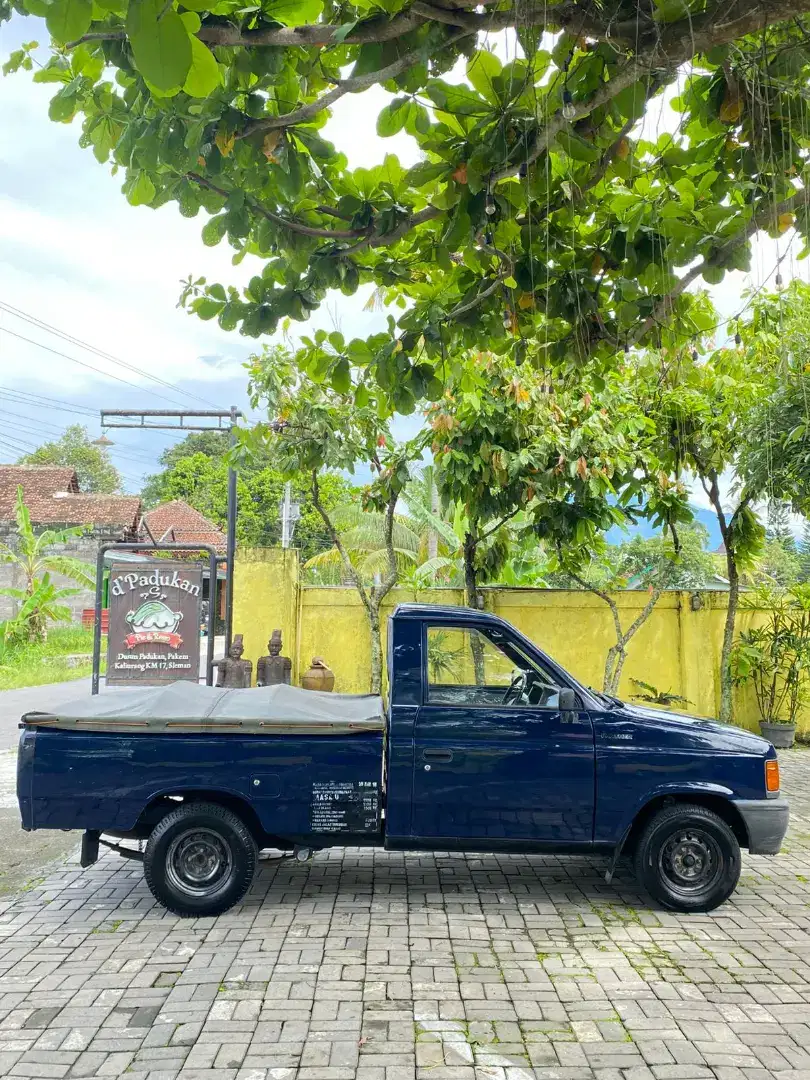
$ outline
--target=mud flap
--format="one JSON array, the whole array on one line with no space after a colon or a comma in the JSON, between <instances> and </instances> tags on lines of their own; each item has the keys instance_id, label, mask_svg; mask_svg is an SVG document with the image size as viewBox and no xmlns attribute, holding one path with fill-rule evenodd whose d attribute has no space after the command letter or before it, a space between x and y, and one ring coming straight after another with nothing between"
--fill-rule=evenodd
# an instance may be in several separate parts
<instances>
[{"instance_id":1,"label":"mud flap","mask_svg":"<svg viewBox=\"0 0 810 1080\"><path fill-rule=\"evenodd\" d=\"M83 835L81 845L80 864L82 868L86 868L92 865L97 861L99 853L99 840L100 832L97 830L86 830Z\"/></svg>"},{"instance_id":2,"label":"mud flap","mask_svg":"<svg viewBox=\"0 0 810 1080\"><path fill-rule=\"evenodd\" d=\"M611 863L604 877L606 884L610 885L625 843L628 837L632 827L632 823L627 828L615 848Z\"/></svg>"}]
</instances>

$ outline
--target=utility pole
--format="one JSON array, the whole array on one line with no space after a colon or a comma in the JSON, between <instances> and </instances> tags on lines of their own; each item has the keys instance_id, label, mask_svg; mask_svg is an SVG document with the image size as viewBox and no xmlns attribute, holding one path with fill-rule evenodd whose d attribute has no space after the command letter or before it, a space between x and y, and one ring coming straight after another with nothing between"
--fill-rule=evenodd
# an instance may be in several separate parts
<instances>
[{"instance_id":1,"label":"utility pole","mask_svg":"<svg viewBox=\"0 0 810 1080\"><path fill-rule=\"evenodd\" d=\"M282 509L282 523L281 546L283 550L289 548L291 539L290 532L290 514L291 492L291 482L287 481L284 487L284 491Z\"/></svg>"},{"instance_id":2,"label":"utility pole","mask_svg":"<svg viewBox=\"0 0 810 1080\"><path fill-rule=\"evenodd\" d=\"M133 428L143 430L160 430L184 432L197 431L229 431L231 448L235 445L237 420L244 415L235 405L228 410L101 410L101 428ZM231 646L233 627L233 591L236 538L237 500L236 474L233 466L229 463L227 486L226 563L227 570L226 583L225 640L226 653ZM209 603L213 602L216 582L209 582Z\"/></svg>"},{"instance_id":3,"label":"utility pole","mask_svg":"<svg viewBox=\"0 0 810 1080\"><path fill-rule=\"evenodd\" d=\"M292 500L292 488L291 481L286 481L284 488L281 519L282 530L281 535L281 549L287 549L291 546L295 525L300 518L300 505Z\"/></svg>"},{"instance_id":4,"label":"utility pole","mask_svg":"<svg viewBox=\"0 0 810 1080\"><path fill-rule=\"evenodd\" d=\"M233 596L236 540L237 496L237 483L236 472L229 460L227 495L227 529L226 548L227 564L226 593L225 634L225 651L227 656L232 642L233 630ZM230 444L231 450L235 446L237 420L240 414L236 406L231 406L230 413Z\"/></svg>"}]
</instances>

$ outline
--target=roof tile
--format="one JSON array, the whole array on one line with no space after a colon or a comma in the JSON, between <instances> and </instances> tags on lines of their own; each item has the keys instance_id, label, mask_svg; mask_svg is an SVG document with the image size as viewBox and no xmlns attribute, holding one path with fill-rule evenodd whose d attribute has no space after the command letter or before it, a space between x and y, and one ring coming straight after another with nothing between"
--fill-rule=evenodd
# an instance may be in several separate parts
<instances>
[{"instance_id":1,"label":"roof tile","mask_svg":"<svg viewBox=\"0 0 810 1080\"><path fill-rule=\"evenodd\" d=\"M119 525L129 530L137 526L141 505L139 496L80 493L75 471L68 467L12 465L0 465L0 521L14 520L18 485L22 487L33 525Z\"/></svg>"}]
</instances>

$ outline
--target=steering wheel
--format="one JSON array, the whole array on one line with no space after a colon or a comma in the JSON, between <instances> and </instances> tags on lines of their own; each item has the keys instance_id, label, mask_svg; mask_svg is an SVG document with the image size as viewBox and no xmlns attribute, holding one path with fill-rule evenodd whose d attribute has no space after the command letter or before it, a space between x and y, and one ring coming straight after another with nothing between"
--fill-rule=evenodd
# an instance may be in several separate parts
<instances>
[{"instance_id":1,"label":"steering wheel","mask_svg":"<svg viewBox=\"0 0 810 1080\"><path fill-rule=\"evenodd\" d=\"M528 682L528 672L524 670L519 670L512 678L510 684L505 693L501 703L504 705L520 701L527 688Z\"/></svg>"}]
</instances>

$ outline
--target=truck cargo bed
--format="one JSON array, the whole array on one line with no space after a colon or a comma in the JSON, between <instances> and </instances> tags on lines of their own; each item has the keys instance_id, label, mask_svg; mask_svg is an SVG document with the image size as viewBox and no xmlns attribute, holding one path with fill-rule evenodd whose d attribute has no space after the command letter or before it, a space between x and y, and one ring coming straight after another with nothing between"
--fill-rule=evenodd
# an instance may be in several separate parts
<instances>
[{"instance_id":1,"label":"truck cargo bed","mask_svg":"<svg viewBox=\"0 0 810 1080\"><path fill-rule=\"evenodd\" d=\"M384 731L378 730L323 734L259 734L212 730L181 733L69 730L31 725L23 733L18 761L18 793L23 829L90 829L118 836L146 836L172 800L204 799L214 792L251 820L260 847L292 845L305 838L310 847L343 843L372 843L381 840L381 798Z\"/></svg>"}]
</instances>

